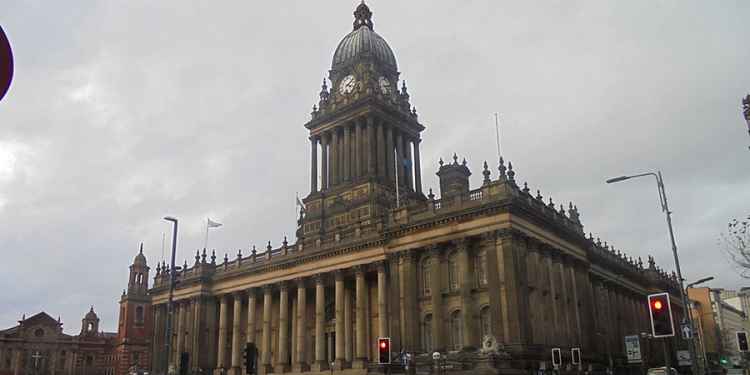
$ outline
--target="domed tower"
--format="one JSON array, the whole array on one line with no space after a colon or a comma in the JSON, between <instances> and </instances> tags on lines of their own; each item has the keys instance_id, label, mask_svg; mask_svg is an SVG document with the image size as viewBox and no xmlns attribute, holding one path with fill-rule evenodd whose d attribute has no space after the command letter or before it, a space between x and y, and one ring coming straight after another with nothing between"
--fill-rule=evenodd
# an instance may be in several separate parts
<instances>
[{"instance_id":1,"label":"domed tower","mask_svg":"<svg viewBox=\"0 0 750 375\"><path fill-rule=\"evenodd\" d=\"M150 364L149 349L152 329L151 308L151 298L148 292L148 277L149 269L146 258L143 252L143 244L141 244L138 254L136 255L130 268L127 291L123 291L120 302L120 307L116 353L117 353L116 374L128 374L128 369L134 366L143 369L148 369Z\"/></svg>"},{"instance_id":2,"label":"domed tower","mask_svg":"<svg viewBox=\"0 0 750 375\"><path fill-rule=\"evenodd\" d=\"M342 39L335 50L328 79L324 79L318 104L313 106L312 119L304 125L310 131L311 151L311 192L304 200L306 208L298 235L307 243L340 239L347 236L359 236L378 230L386 211L396 206L396 188L401 207L417 200L426 199L422 193L420 163L420 134L425 128L419 123L415 108L411 107L405 81L399 86L399 73L395 55L386 41L375 31L371 9L363 2L355 9L353 30Z\"/></svg>"},{"instance_id":3,"label":"domed tower","mask_svg":"<svg viewBox=\"0 0 750 375\"><path fill-rule=\"evenodd\" d=\"M82 320L82 325L81 329L80 336L96 336L99 331L99 324L100 320L97 315L94 311L93 306L91 306L90 311L86 314Z\"/></svg>"}]
</instances>

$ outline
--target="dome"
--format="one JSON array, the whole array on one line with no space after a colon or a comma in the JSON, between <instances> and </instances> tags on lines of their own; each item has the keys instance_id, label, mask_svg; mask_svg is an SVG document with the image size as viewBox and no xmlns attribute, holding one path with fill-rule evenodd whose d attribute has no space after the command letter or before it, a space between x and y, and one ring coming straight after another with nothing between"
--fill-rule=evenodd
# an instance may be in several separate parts
<instances>
[{"instance_id":1,"label":"dome","mask_svg":"<svg viewBox=\"0 0 750 375\"><path fill-rule=\"evenodd\" d=\"M147 263L146 257L144 255L142 251L143 249L143 244L141 243L139 252L134 259L133 264L136 265L144 265L144 267Z\"/></svg>"},{"instance_id":2,"label":"dome","mask_svg":"<svg viewBox=\"0 0 750 375\"><path fill-rule=\"evenodd\" d=\"M94 311L93 306L91 306L90 311L85 315L85 319L88 320L98 320L98 317Z\"/></svg>"},{"instance_id":3,"label":"dome","mask_svg":"<svg viewBox=\"0 0 750 375\"><path fill-rule=\"evenodd\" d=\"M396 71L397 65L394 53L384 39L379 35L373 31L373 25L371 19L372 13L364 2L357 7L355 13L354 30L344 37L339 44L334 54L332 65L332 69L335 69L346 66L362 57L368 57L381 64Z\"/></svg>"}]
</instances>

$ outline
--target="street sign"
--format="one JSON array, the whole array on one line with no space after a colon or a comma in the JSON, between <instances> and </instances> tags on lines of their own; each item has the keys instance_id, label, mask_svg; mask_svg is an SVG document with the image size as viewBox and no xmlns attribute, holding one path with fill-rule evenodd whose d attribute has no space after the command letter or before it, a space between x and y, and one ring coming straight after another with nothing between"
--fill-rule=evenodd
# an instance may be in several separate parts
<instances>
[{"instance_id":1,"label":"street sign","mask_svg":"<svg viewBox=\"0 0 750 375\"><path fill-rule=\"evenodd\" d=\"M628 363L642 363L642 358L640 346L640 339L638 335L633 335L629 336L624 336L625 346Z\"/></svg>"},{"instance_id":2,"label":"street sign","mask_svg":"<svg viewBox=\"0 0 750 375\"><path fill-rule=\"evenodd\" d=\"M689 350L677 350L676 353L677 358L679 367L680 366L691 366L692 362Z\"/></svg>"},{"instance_id":3,"label":"street sign","mask_svg":"<svg viewBox=\"0 0 750 375\"><path fill-rule=\"evenodd\" d=\"M686 340L690 340L692 337L692 332L688 323L684 322L682 323L681 324L681 330L682 338Z\"/></svg>"}]
</instances>

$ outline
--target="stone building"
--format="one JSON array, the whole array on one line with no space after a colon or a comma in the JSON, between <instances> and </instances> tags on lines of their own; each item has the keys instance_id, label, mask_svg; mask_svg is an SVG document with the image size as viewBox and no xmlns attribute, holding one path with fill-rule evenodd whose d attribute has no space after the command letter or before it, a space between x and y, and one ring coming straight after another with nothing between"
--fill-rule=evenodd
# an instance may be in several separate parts
<instances>
[{"instance_id":1,"label":"stone building","mask_svg":"<svg viewBox=\"0 0 750 375\"><path fill-rule=\"evenodd\" d=\"M24 316L15 327L0 331L0 375L114 375L114 355L115 333L99 332L99 319L92 307L82 320L81 330L78 335L68 335L64 333L60 319L54 319L45 312L41 312L28 318Z\"/></svg>"},{"instance_id":2,"label":"stone building","mask_svg":"<svg viewBox=\"0 0 750 375\"><path fill-rule=\"evenodd\" d=\"M750 322L747 316L747 312L743 311L743 306L747 306L750 299L745 288L739 291L703 287L688 289L689 296L694 305L693 317L700 329L701 345L698 349L702 350L708 366L715 369L721 367L746 366L747 364L737 347L736 332L741 331L750 331Z\"/></svg>"},{"instance_id":3,"label":"stone building","mask_svg":"<svg viewBox=\"0 0 750 375\"><path fill-rule=\"evenodd\" d=\"M244 250L219 259L203 250L177 275L179 283L175 292L175 327L170 354L165 351L165 329L170 277L165 263L157 266L151 297L154 324L152 368L156 374L165 372L164 361L177 365L180 353L187 352L191 371L238 374L242 372L242 349L247 341L260 347L260 373L366 373L375 369L377 337L391 337L393 352L413 352L416 366L428 365L433 351L443 352L454 371L505 373L549 367L550 348L562 347L564 361L569 369L571 347L581 347L585 367L613 366L626 370L623 336L649 331L646 294L666 290L677 296L680 289L675 277L657 268L652 259L645 265L585 233L576 205L554 203L520 182L511 162L483 163L481 187L470 188L468 163L455 155L436 170L440 180L439 195L422 189L420 156L422 125L398 70L395 55L384 39L375 32L370 9L363 3L356 8L353 30L342 39L335 51L332 65L306 127L309 132L311 169L310 194L303 199L306 208L299 218L295 241ZM647 360L660 363L661 346L655 346L654 355L647 354ZM681 302L671 299L677 322L681 319Z\"/></svg>"}]
</instances>

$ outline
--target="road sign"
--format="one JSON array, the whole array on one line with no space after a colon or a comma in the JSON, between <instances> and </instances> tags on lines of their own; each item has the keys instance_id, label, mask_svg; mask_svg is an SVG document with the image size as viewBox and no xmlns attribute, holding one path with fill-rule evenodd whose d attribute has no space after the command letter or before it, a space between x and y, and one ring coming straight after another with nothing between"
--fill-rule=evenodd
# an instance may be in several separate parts
<instances>
[{"instance_id":1,"label":"road sign","mask_svg":"<svg viewBox=\"0 0 750 375\"><path fill-rule=\"evenodd\" d=\"M691 366L692 364L690 353L688 350L677 350L676 353L677 358L679 367L680 366Z\"/></svg>"},{"instance_id":2,"label":"road sign","mask_svg":"<svg viewBox=\"0 0 750 375\"><path fill-rule=\"evenodd\" d=\"M640 339L638 335L632 335L630 336L625 336L625 345L627 358L629 363L642 363L642 358L640 346Z\"/></svg>"},{"instance_id":3,"label":"road sign","mask_svg":"<svg viewBox=\"0 0 750 375\"><path fill-rule=\"evenodd\" d=\"M690 340L692 337L692 332L688 323L684 322L682 323L681 324L681 330L682 338L686 340Z\"/></svg>"}]
</instances>

